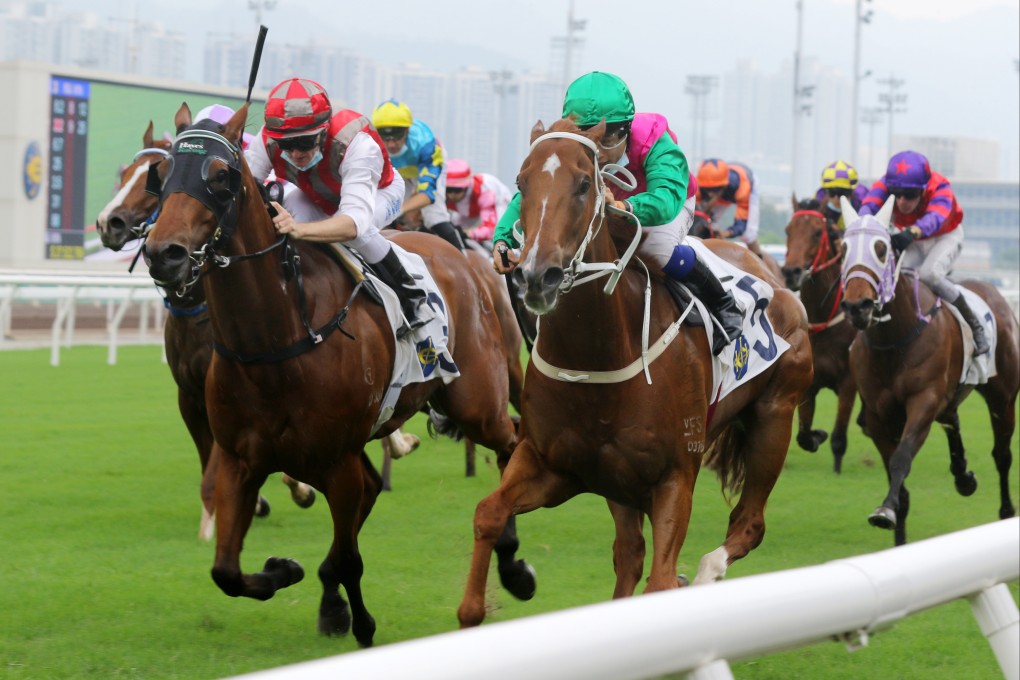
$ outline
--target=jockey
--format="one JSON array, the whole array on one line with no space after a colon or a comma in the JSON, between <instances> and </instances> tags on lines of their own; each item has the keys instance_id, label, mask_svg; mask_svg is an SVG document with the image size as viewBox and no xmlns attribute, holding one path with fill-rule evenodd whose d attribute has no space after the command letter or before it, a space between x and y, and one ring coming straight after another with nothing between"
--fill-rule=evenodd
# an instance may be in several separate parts
<instances>
[{"instance_id":1,"label":"jockey","mask_svg":"<svg viewBox=\"0 0 1020 680\"><path fill-rule=\"evenodd\" d=\"M894 155L890 160L885 175L873 184L861 206L860 215L875 215L890 195L895 196L891 225L898 229L891 237L892 247L901 255L900 266L915 269L919 278L944 300L956 307L973 331L974 355L988 353L989 346L983 325L954 284L947 277L962 248L964 237L962 223L963 213L946 178L931 171L927 158L918 152L904 151Z\"/></svg>"},{"instance_id":2,"label":"jockey","mask_svg":"<svg viewBox=\"0 0 1020 680\"><path fill-rule=\"evenodd\" d=\"M816 194L816 198L821 206L821 211L825 217L827 224L841 231L845 230L840 204L840 197L845 196L855 210L859 210L864 197L868 194L868 189L865 185L858 182L858 173L852 165L842 160L838 160L824 167L821 176L821 185Z\"/></svg>"},{"instance_id":3,"label":"jockey","mask_svg":"<svg viewBox=\"0 0 1020 680\"><path fill-rule=\"evenodd\" d=\"M463 250L462 240L451 222L446 205L446 175L442 147L430 128L423 121L414 119L408 105L390 98L382 103L372 112L372 123L378 131L389 153L394 167L405 180L405 192L404 201L397 216L420 209L425 230L443 238L459 249Z\"/></svg>"},{"instance_id":4,"label":"jockey","mask_svg":"<svg viewBox=\"0 0 1020 680\"><path fill-rule=\"evenodd\" d=\"M468 163L461 159L450 159L447 164L447 207L454 225L463 230L467 236L478 243L491 241L497 222L505 212L513 194L508 187L496 177L487 173L473 173Z\"/></svg>"},{"instance_id":5,"label":"jockey","mask_svg":"<svg viewBox=\"0 0 1020 680\"><path fill-rule=\"evenodd\" d=\"M730 227L717 232L720 238L738 238L747 245L749 249L760 257L762 253L757 239L759 228L759 195L758 186L753 172L746 165L735 162L728 163L722 160L712 158L702 162L697 172L697 179L699 187L699 209L709 214L713 223L718 223L729 206L736 204L734 220Z\"/></svg>"},{"instance_id":6,"label":"jockey","mask_svg":"<svg viewBox=\"0 0 1020 680\"><path fill-rule=\"evenodd\" d=\"M416 311L427 296L406 270L389 241L380 234L380 229L396 218L403 198L403 181L392 167L385 146L368 118L351 110L333 112L326 91L317 83L308 79L290 78L280 83L270 92L265 108L265 124L245 152L245 158L256 180L262 182L272 173L298 187L285 198L285 207L273 202L279 214L272 219L279 232L295 238L319 242L344 242L356 250L398 296L408 325L402 332L420 325Z\"/></svg>"},{"instance_id":7,"label":"jockey","mask_svg":"<svg viewBox=\"0 0 1020 680\"><path fill-rule=\"evenodd\" d=\"M645 236L637 252L657 264L666 275L687 285L708 307L719 320L725 333L714 333L713 353L718 354L742 331L742 314L731 294L725 290L706 264L698 259L692 246L682 243L692 222L696 195L692 190L686 157L678 145L665 117L652 113L636 113L632 95L623 80L612 74L595 71L580 77L568 87L563 106L563 118L572 117L581 129L589 129L605 119L606 131L600 143L599 164L615 163L626 167L637 179L637 187L629 193L617 188L618 196L607 188L607 204L631 212L640 220ZM518 192L499 222L494 235L494 267L501 273L507 273L517 266L519 256L510 251L510 266L504 267L499 249L501 242L512 249L520 246L513 237L513 228L520 216L520 196Z\"/></svg>"}]
</instances>

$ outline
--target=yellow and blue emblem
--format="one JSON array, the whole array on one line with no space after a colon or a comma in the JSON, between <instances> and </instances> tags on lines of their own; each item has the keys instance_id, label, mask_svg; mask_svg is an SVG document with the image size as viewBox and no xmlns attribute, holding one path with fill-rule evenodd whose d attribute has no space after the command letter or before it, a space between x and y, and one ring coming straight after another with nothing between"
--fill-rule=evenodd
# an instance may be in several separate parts
<instances>
[{"instance_id":1,"label":"yellow and blue emblem","mask_svg":"<svg viewBox=\"0 0 1020 680\"><path fill-rule=\"evenodd\" d=\"M434 371L439 364L439 354L434 344L431 335L425 339L416 343L416 354L424 376L427 377Z\"/></svg>"},{"instance_id":2,"label":"yellow and blue emblem","mask_svg":"<svg viewBox=\"0 0 1020 680\"><path fill-rule=\"evenodd\" d=\"M745 336L742 333L734 342L733 369L735 379L739 381L746 375L749 364L749 345Z\"/></svg>"},{"instance_id":3,"label":"yellow and blue emblem","mask_svg":"<svg viewBox=\"0 0 1020 680\"><path fill-rule=\"evenodd\" d=\"M43 170L43 162L38 142L32 141L27 147L25 152L23 164L23 184L26 197L31 200L37 197L41 189Z\"/></svg>"}]
</instances>

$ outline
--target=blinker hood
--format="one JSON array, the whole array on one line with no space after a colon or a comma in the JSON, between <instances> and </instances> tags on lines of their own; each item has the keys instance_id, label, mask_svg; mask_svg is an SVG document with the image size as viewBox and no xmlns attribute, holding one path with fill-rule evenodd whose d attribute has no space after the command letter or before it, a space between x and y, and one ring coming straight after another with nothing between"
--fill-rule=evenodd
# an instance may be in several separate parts
<instances>
[{"instance_id":1,"label":"blinker hood","mask_svg":"<svg viewBox=\"0 0 1020 680\"><path fill-rule=\"evenodd\" d=\"M240 165L240 153L239 148L217 132L200 128L208 121L200 121L195 127L180 134L175 140L168 157L164 162L168 166L164 173L164 180L160 180L158 168L163 163L150 165L146 190L160 197L160 203L173 193L181 192L199 201L221 221L234 203L233 199L240 192L242 180ZM228 175L225 181L209 176L214 160L219 160L226 166Z\"/></svg>"}]
</instances>

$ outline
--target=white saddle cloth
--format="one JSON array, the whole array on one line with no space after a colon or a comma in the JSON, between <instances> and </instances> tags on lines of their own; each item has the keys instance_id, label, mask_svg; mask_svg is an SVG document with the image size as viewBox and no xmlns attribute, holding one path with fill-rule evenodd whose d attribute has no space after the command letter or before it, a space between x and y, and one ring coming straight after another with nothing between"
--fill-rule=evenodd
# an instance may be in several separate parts
<instances>
[{"instance_id":1,"label":"white saddle cloth","mask_svg":"<svg viewBox=\"0 0 1020 680\"><path fill-rule=\"evenodd\" d=\"M977 357L973 357L974 343L972 329L954 305L943 302L956 318L962 335L964 357L961 380L963 384L983 384L996 375L997 371L994 360L997 341L997 327L995 318L986 302L974 292L955 283L957 288L964 296L969 307L983 323L990 351Z\"/></svg>"}]
</instances>

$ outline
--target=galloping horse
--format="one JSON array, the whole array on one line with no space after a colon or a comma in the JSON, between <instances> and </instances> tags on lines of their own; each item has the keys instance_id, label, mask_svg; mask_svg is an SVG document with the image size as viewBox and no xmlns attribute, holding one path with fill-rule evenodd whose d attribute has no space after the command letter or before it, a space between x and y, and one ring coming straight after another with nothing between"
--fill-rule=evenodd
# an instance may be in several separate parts
<instances>
[{"instance_id":1,"label":"galloping horse","mask_svg":"<svg viewBox=\"0 0 1020 680\"><path fill-rule=\"evenodd\" d=\"M799 202L793 197L793 214L786 228L786 254L782 271L787 288L798 292L807 312L814 362L814 381L798 411L799 427L796 439L801 448L815 453L828 436L824 430L812 428L817 393L824 388L834 390L838 399L837 413L830 440L834 471L840 474L842 460L847 447L847 430L857 393L849 358L849 347L858 333L839 308L844 294L840 273L840 256L841 234L828 224L817 201L810 199Z\"/></svg>"},{"instance_id":2,"label":"galloping horse","mask_svg":"<svg viewBox=\"0 0 1020 680\"><path fill-rule=\"evenodd\" d=\"M712 220L710 215L700 210L696 210L688 235L704 240L719 238L718 234L712 225ZM783 280L783 276L780 265L772 255L762 250L760 258L765 265L769 272L775 279L776 285L781 285Z\"/></svg>"},{"instance_id":3,"label":"galloping horse","mask_svg":"<svg viewBox=\"0 0 1020 680\"><path fill-rule=\"evenodd\" d=\"M211 459L213 437L208 422L204 392L205 376L212 356L212 339L202 286L195 286L181 294L171 291L165 297L168 314L164 327L165 352L172 376L178 388L179 411L198 452L202 473L200 492L202 511L199 530L199 539L209 541L213 533L213 484L216 461ZM104 247L120 252L130 241L142 238L158 206L157 197L145 191L148 168L161 162L169 153L171 142L165 139L154 139L152 121L143 134L142 148L121 172L120 187L114 197L102 210L95 221ZM284 474L282 480L290 490L293 501L301 507L308 508L314 503L315 493L311 487ZM269 515L269 502L260 495L257 500L256 516Z\"/></svg>"},{"instance_id":4,"label":"galloping horse","mask_svg":"<svg viewBox=\"0 0 1020 680\"><path fill-rule=\"evenodd\" d=\"M144 246L153 279L165 286L188 286L203 278L216 350L206 378L206 400L219 462L215 483L216 553L211 576L225 594L265 600L303 578L303 568L290 558L268 558L261 572L243 573L239 562L243 539L250 525L258 489L270 472L280 470L313 484L328 501L334 527L333 545L317 572L323 588L318 620L318 631L331 636L351 629L361 646L372 644L376 623L367 610L361 590L363 564L356 539L380 491L381 479L363 450L370 437L387 435L427 404L444 413L468 437L494 450L503 467L518 439L507 410L508 379L500 326L484 283L462 255L440 239L424 234L399 234L393 241L421 256L444 295L450 350L461 375L447 384L437 378L404 386L389 418L377 424L393 371L397 343L385 309L369 300L364 286L323 247L278 237L259 188L238 148L249 107L246 103L224 126L205 120L179 134L163 174L160 215ZM517 536L505 533L500 565L507 576L519 575L517 596L530 596L535 585L523 560L513 560ZM436 361L435 352L424 346L417 354L424 361ZM338 591L343 584L351 607Z\"/></svg>"},{"instance_id":5,"label":"galloping horse","mask_svg":"<svg viewBox=\"0 0 1020 680\"><path fill-rule=\"evenodd\" d=\"M457 614L462 627L480 624L484 617L486 580L493 546L510 517L539 508L555 506L582 492L594 492L608 499L618 531L613 553L618 580L613 597L632 595L643 571L642 512L652 519L654 553L647 591L678 587L676 564L690 518L694 484L706 453L730 491L744 488L733 510L724 544L702 559L696 583L714 580L761 542L765 529L763 508L785 462L794 411L811 380L811 357L804 309L791 293L781 288L755 308L755 323L768 331L774 353L776 335L791 344L767 369L713 404L713 358L705 330L675 323L681 313L661 279L651 279L639 260L623 270L611 296L592 285L581 285L582 273L621 259L609 228L603 228L605 186L595 158L605 123L582 133L570 119L554 122L548 135L540 122L532 131L532 147L520 170L521 222L527 226L520 264L514 274L528 308L541 316L541 327L526 374L519 442L497 490L478 504L474 524L475 542L465 595ZM741 246L719 242L711 250L739 261L746 271L768 278L760 260ZM738 339L732 347L766 354L769 348ZM642 376L643 346L649 350L645 371L651 385ZM756 286L749 276L740 285Z\"/></svg>"},{"instance_id":6,"label":"galloping horse","mask_svg":"<svg viewBox=\"0 0 1020 680\"><path fill-rule=\"evenodd\" d=\"M887 472L889 491L882 503L867 519L873 526L894 530L895 545L905 544L909 497L905 484L912 462L936 421L946 429L950 445L950 467L958 493L969 497L976 489L977 481L967 467L957 408L974 389L983 396L989 410L994 441L992 453L1000 481L1000 519L1016 515L1009 489L1012 454L1009 444L1015 428L1017 394L1020 387L1020 328L1007 302L993 286L969 279L961 284L986 302L996 323L994 360L997 374L977 386L964 381L964 369L971 348L961 335L961 324L927 286L910 276L901 276L888 235L892 198L876 216L857 216L852 207L843 199L844 222L849 225L844 236L842 278L845 292L842 306L854 326L862 331L851 348L851 363L863 401L866 431L880 451Z\"/></svg>"}]
</instances>

